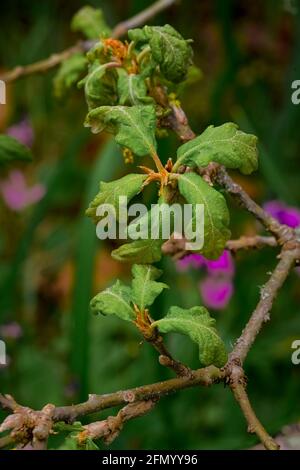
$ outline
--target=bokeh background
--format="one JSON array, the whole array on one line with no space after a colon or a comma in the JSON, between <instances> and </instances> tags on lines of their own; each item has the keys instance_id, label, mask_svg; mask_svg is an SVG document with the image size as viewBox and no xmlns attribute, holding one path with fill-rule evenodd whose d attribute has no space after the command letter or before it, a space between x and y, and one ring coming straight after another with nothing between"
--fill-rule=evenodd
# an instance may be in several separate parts
<instances>
[{"instance_id":1,"label":"bokeh background","mask_svg":"<svg viewBox=\"0 0 300 470\"><path fill-rule=\"evenodd\" d=\"M83 126L86 109L82 91L74 89L64 101L54 99L52 82L55 71L26 78L8 86L7 105L0 105L0 132L4 133L20 122L33 148L34 162L26 166L18 165L0 174L2 183L13 169L24 175L22 184L34 189L35 197L21 208L11 208L0 193L0 337L7 343L8 365L0 368L0 389L15 396L22 404L38 408L49 402L62 405L86 399L88 393L103 393L170 378L173 374L159 365L156 352L143 343L134 328L114 318L93 317L89 310L89 301L93 295L118 279L130 280L130 268L112 260L109 255L113 245L97 240L94 225L83 214L89 202L96 193L100 179L106 181L124 175L134 167L125 164L121 154L108 135L93 136ZM300 6L295 2L292 11L284 0L245 1L215 0L183 0L153 20L152 25L170 23L186 37L194 39L195 63L202 71L197 80L180 91L179 97L195 132L201 132L208 125L236 121L244 131L256 133L259 137L260 169L250 178L233 175L260 204L275 199L295 208L300 207L299 154L300 107L291 102L291 83L300 78ZM110 448L117 449L249 449L257 440L247 434L244 419L229 390L219 385L209 389L197 388L163 399L149 415L128 424ZM291 363L291 343L300 337L300 275L295 271L289 277L273 308L272 319L257 340L246 361L246 371L249 377L249 394L257 414L270 432L276 434L286 425L300 421L300 367ZM11 1L1 4L0 71L39 60L74 43L78 38L69 28L71 16L87 2L54 0ZM259 290L276 261L277 250L266 250L240 253L235 257L234 294L222 309L210 309L229 350L258 300ZM171 259L164 259L160 264L165 271L163 280L172 287L156 300L152 313L157 319L173 304L188 307L203 303L199 287L205 275L202 269L192 268L182 272ZM109 23L113 25L150 5L150 0L90 0L89 4L103 9ZM174 355L194 368L199 366L196 346L183 336L169 335L167 342ZM254 220L230 202L233 238L263 230ZM176 152L176 138L170 136L159 141L159 153L165 161ZM51 446L58 446L62 442L53 440ZM152 195L150 191L147 196L150 203Z\"/></svg>"}]
</instances>

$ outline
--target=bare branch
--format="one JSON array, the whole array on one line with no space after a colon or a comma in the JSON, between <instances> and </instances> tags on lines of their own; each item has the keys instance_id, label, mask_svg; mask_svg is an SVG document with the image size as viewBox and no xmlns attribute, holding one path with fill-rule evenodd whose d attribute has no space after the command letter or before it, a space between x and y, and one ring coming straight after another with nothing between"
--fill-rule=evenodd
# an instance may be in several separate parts
<instances>
[{"instance_id":1,"label":"bare branch","mask_svg":"<svg viewBox=\"0 0 300 470\"><path fill-rule=\"evenodd\" d=\"M84 431L80 432L77 437L79 444L86 442L87 438L94 439L98 439L102 438L106 445L111 444L116 438L118 436L124 425L128 421L140 417L152 410L158 399L146 400L127 405L120 410L116 416L110 416L105 420L92 423L84 426Z\"/></svg>"},{"instance_id":2,"label":"bare branch","mask_svg":"<svg viewBox=\"0 0 300 470\"><path fill-rule=\"evenodd\" d=\"M300 258L300 249L299 246L293 250L285 249L281 250L280 260L265 286L261 288L260 299L251 317L238 340L230 356L230 362L237 361L242 364L246 357L256 337L260 331L264 323L270 319L270 311L279 290L285 281L291 269L294 265L296 260Z\"/></svg>"},{"instance_id":3,"label":"bare branch","mask_svg":"<svg viewBox=\"0 0 300 470\"><path fill-rule=\"evenodd\" d=\"M246 389L246 384L243 382L243 377L236 380L234 380L230 385L233 394L243 413L245 418L248 425L247 429L249 433L255 433L258 437L262 443L266 450L279 450L279 446L276 442L267 432L263 426L258 419L252 407L247 394Z\"/></svg>"},{"instance_id":4,"label":"bare branch","mask_svg":"<svg viewBox=\"0 0 300 470\"><path fill-rule=\"evenodd\" d=\"M179 377L156 383L142 386L128 390L104 395L90 395L88 401L76 405L61 407L57 407L54 412L53 417L53 421L71 421L80 416L90 414L105 409L138 401L146 400L154 398L160 398L174 392L184 389L199 385L209 386L224 379L226 375L224 371L212 366L193 371L192 377Z\"/></svg>"}]
</instances>

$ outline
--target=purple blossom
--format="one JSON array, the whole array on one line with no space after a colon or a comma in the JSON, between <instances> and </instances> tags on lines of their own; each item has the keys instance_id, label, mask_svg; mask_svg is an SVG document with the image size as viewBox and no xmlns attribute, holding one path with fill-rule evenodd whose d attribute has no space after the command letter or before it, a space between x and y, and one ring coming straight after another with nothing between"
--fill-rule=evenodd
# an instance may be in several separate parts
<instances>
[{"instance_id":1,"label":"purple blossom","mask_svg":"<svg viewBox=\"0 0 300 470\"><path fill-rule=\"evenodd\" d=\"M295 228L300 225L300 210L294 207L291 207L286 205L280 201L273 200L264 204L264 209L277 220L282 224L288 225L290 227Z\"/></svg>"},{"instance_id":2,"label":"purple blossom","mask_svg":"<svg viewBox=\"0 0 300 470\"><path fill-rule=\"evenodd\" d=\"M17 339L21 337L23 333L22 330L21 326L16 322L12 322L10 323L4 324L0 326L0 336L4 338Z\"/></svg>"},{"instance_id":3,"label":"purple blossom","mask_svg":"<svg viewBox=\"0 0 300 470\"><path fill-rule=\"evenodd\" d=\"M7 129L7 134L12 137L13 137L19 141L23 144L29 147L31 147L33 143L34 138L34 134L33 129L28 119L26 118L21 121L13 125Z\"/></svg>"},{"instance_id":4,"label":"purple blossom","mask_svg":"<svg viewBox=\"0 0 300 470\"><path fill-rule=\"evenodd\" d=\"M36 184L30 187L27 184L23 173L17 170L12 170L9 175L7 179L0 181L0 191L6 203L9 208L15 211L21 211L28 206L37 202L43 197L46 191L44 185L40 184Z\"/></svg>"},{"instance_id":5,"label":"purple blossom","mask_svg":"<svg viewBox=\"0 0 300 470\"><path fill-rule=\"evenodd\" d=\"M207 269L210 274L222 274L226 275L231 276L234 274L234 265L232 256L229 250L224 250L220 257L216 260L206 260L205 258L205 264Z\"/></svg>"},{"instance_id":6,"label":"purple blossom","mask_svg":"<svg viewBox=\"0 0 300 470\"><path fill-rule=\"evenodd\" d=\"M176 266L178 271L182 271L180 272L186 271L191 267L197 269L201 267L205 266L205 259L202 255L194 253L188 255L177 261Z\"/></svg>"},{"instance_id":7,"label":"purple blossom","mask_svg":"<svg viewBox=\"0 0 300 470\"><path fill-rule=\"evenodd\" d=\"M233 284L231 278L222 278L214 276L207 276L204 280L199 283L199 287L202 298L204 303L208 308L212 308L216 310L220 310L226 307L233 293Z\"/></svg>"},{"instance_id":8,"label":"purple blossom","mask_svg":"<svg viewBox=\"0 0 300 470\"><path fill-rule=\"evenodd\" d=\"M209 260L199 254L190 254L175 263L178 271L185 271L191 267L195 269L204 268L207 272L207 276L199 283L199 287L203 302L206 306L218 310L223 309L228 303L233 293L233 284L232 280L235 271L233 259L229 250L224 250L220 257L216 260Z\"/></svg>"}]
</instances>

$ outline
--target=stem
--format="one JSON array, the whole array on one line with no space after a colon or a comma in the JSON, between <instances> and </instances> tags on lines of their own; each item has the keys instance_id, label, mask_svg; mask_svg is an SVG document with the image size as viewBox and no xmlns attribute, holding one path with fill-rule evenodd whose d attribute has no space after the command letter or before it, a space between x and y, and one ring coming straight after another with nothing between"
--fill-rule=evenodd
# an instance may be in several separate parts
<instances>
[{"instance_id":1,"label":"stem","mask_svg":"<svg viewBox=\"0 0 300 470\"><path fill-rule=\"evenodd\" d=\"M236 342L236 344L230 356L230 362L238 361L241 365L243 363L256 337L260 331L264 323L268 321L270 317L270 311L279 290L281 288L296 260L300 258L300 249L299 247L294 250L287 250L283 249L280 256L281 258L269 280L261 290L259 303L257 305L241 335Z\"/></svg>"},{"instance_id":2,"label":"stem","mask_svg":"<svg viewBox=\"0 0 300 470\"><path fill-rule=\"evenodd\" d=\"M244 385L240 383L232 384L231 387L232 392L242 411L248 424L248 433L255 433L259 438L262 443L267 450L279 450L279 446L276 442L267 432L256 416L250 402Z\"/></svg>"}]
</instances>

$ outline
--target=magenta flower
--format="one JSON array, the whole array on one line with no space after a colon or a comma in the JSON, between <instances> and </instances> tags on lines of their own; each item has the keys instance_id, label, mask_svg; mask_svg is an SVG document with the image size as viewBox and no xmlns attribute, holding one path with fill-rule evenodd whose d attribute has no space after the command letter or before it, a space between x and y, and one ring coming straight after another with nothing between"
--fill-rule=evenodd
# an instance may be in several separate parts
<instances>
[{"instance_id":1,"label":"magenta flower","mask_svg":"<svg viewBox=\"0 0 300 470\"><path fill-rule=\"evenodd\" d=\"M216 260L209 260L199 254L189 254L177 262L176 265L178 271L185 271L191 267L195 269L204 268L207 272L207 276L199 284L200 293L204 304L208 307L218 310L223 309L228 303L233 293L233 284L232 280L235 270L232 256L229 250L224 250L220 257Z\"/></svg>"},{"instance_id":2,"label":"magenta flower","mask_svg":"<svg viewBox=\"0 0 300 470\"><path fill-rule=\"evenodd\" d=\"M21 121L15 124L8 128L6 132L9 136L13 137L19 141L23 144L29 147L31 147L33 143L34 138L34 134L33 129L28 119L26 118Z\"/></svg>"},{"instance_id":3,"label":"magenta flower","mask_svg":"<svg viewBox=\"0 0 300 470\"><path fill-rule=\"evenodd\" d=\"M231 276L234 274L234 265L232 256L229 250L224 250L221 256L216 260L206 260L204 257L205 261L205 264L207 269L210 274L222 274L226 275Z\"/></svg>"},{"instance_id":4,"label":"magenta flower","mask_svg":"<svg viewBox=\"0 0 300 470\"><path fill-rule=\"evenodd\" d=\"M23 333L22 330L21 326L16 322L12 322L10 323L1 325L0 328L0 337L13 339L17 339L21 337Z\"/></svg>"},{"instance_id":5,"label":"magenta flower","mask_svg":"<svg viewBox=\"0 0 300 470\"><path fill-rule=\"evenodd\" d=\"M188 255L177 261L176 266L178 271L182 271L180 272L186 271L191 267L197 269L201 267L205 266L205 259L202 255L195 253L193 253Z\"/></svg>"},{"instance_id":6,"label":"magenta flower","mask_svg":"<svg viewBox=\"0 0 300 470\"><path fill-rule=\"evenodd\" d=\"M268 202L263 205L264 209L277 220L281 223L287 225L292 228L296 228L296 227L300 226L300 210L294 207L291 207L286 205L280 201L274 200Z\"/></svg>"},{"instance_id":7,"label":"magenta flower","mask_svg":"<svg viewBox=\"0 0 300 470\"><path fill-rule=\"evenodd\" d=\"M15 211L21 211L28 206L37 202L44 196L46 190L43 184L35 184L34 186L28 187L25 179L23 173L17 170L12 170L7 179L0 182L0 191L7 206L11 209Z\"/></svg>"},{"instance_id":8,"label":"magenta flower","mask_svg":"<svg viewBox=\"0 0 300 470\"><path fill-rule=\"evenodd\" d=\"M220 310L226 307L233 293L233 284L231 279L227 278L222 278L213 276L209 276L199 283L199 287L202 298L204 303L208 308L212 308L216 310Z\"/></svg>"}]
</instances>

